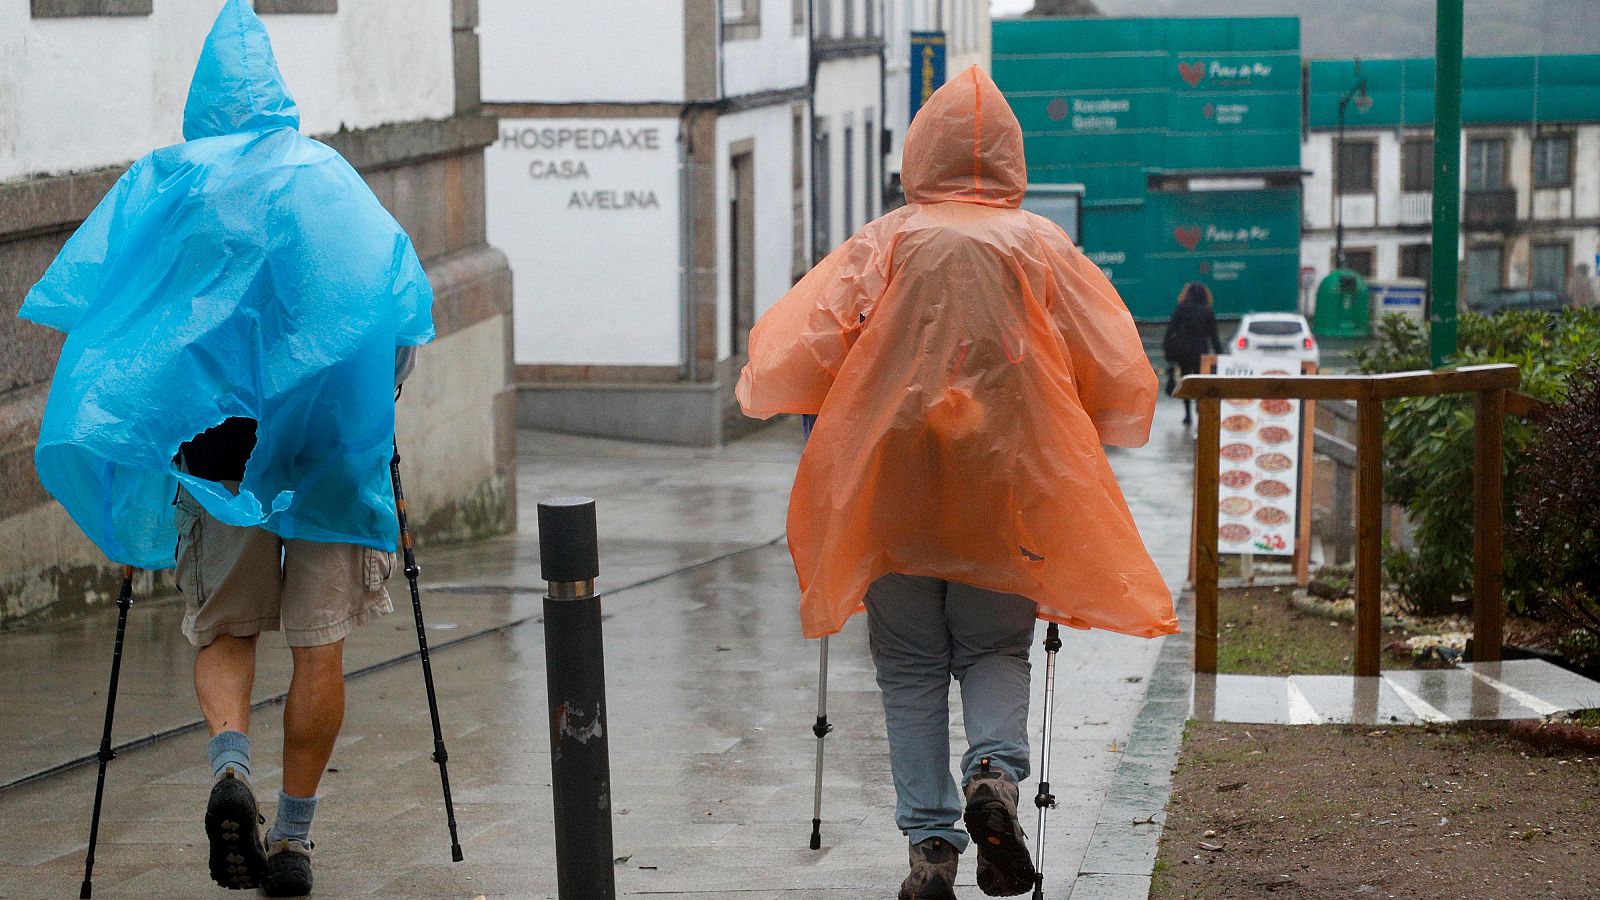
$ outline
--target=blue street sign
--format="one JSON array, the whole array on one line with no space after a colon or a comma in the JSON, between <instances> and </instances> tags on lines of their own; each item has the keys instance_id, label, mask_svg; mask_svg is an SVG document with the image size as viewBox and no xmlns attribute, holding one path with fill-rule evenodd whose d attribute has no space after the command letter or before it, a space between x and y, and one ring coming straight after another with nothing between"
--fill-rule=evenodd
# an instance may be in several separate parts
<instances>
[{"instance_id":1,"label":"blue street sign","mask_svg":"<svg viewBox=\"0 0 1600 900\"><path fill-rule=\"evenodd\" d=\"M917 113L930 96L945 83L947 54L946 34L942 31L913 31L910 36L911 61L910 98L910 119L914 120Z\"/></svg>"}]
</instances>

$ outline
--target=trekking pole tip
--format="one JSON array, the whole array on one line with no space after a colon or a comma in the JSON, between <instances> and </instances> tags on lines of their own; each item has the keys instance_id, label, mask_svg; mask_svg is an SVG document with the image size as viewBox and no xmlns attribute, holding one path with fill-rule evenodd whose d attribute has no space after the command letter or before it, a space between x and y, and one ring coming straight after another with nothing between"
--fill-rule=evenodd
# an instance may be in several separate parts
<instances>
[{"instance_id":1,"label":"trekking pole tip","mask_svg":"<svg viewBox=\"0 0 1600 900\"><path fill-rule=\"evenodd\" d=\"M92 888L90 880L87 877L82 883L79 896L80 900L90 900L92 893Z\"/></svg>"},{"instance_id":2,"label":"trekking pole tip","mask_svg":"<svg viewBox=\"0 0 1600 900\"><path fill-rule=\"evenodd\" d=\"M462 850L459 844L452 844L452 862L459 862L463 861L464 857Z\"/></svg>"},{"instance_id":3,"label":"trekking pole tip","mask_svg":"<svg viewBox=\"0 0 1600 900\"><path fill-rule=\"evenodd\" d=\"M574 582L593 581L599 574L595 501L586 497L559 497L540 502L537 506L542 576L548 582Z\"/></svg>"},{"instance_id":4,"label":"trekking pole tip","mask_svg":"<svg viewBox=\"0 0 1600 900\"><path fill-rule=\"evenodd\" d=\"M820 831L821 821L820 817L812 819L812 830L809 843L810 850L821 850L821 835Z\"/></svg>"}]
</instances>

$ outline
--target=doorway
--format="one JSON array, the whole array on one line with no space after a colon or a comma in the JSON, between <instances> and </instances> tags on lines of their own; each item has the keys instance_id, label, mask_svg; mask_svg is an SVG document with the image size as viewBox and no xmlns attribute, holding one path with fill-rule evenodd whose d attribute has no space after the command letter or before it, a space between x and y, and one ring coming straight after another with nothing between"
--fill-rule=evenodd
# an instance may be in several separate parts
<instances>
[{"instance_id":1,"label":"doorway","mask_svg":"<svg viewBox=\"0 0 1600 900\"><path fill-rule=\"evenodd\" d=\"M755 183L753 149L731 154L729 176L729 248L731 354L736 357L745 356L748 346L748 337L755 320Z\"/></svg>"}]
</instances>

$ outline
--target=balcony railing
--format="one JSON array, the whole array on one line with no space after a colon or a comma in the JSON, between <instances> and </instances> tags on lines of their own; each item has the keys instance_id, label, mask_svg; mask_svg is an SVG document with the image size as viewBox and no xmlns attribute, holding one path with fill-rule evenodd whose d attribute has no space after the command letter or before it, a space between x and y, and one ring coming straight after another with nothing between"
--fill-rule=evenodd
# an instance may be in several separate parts
<instances>
[{"instance_id":1,"label":"balcony railing","mask_svg":"<svg viewBox=\"0 0 1600 900\"><path fill-rule=\"evenodd\" d=\"M1401 195L1399 210L1399 225L1404 226L1431 225L1432 213L1432 195L1424 192L1408 192Z\"/></svg>"},{"instance_id":2,"label":"balcony railing","mask_svg":"<svg viewBox=\"0 0 1600 900\"><path fill-rule=\"evenodd\" d=\"M1497 189L1495 190L1470 190L1466 192L1463 219L1464 224L1470 228L1502 229L1515 223L1517 218L1517 198L1515 189Z\"/></svg>"}]
</instances>

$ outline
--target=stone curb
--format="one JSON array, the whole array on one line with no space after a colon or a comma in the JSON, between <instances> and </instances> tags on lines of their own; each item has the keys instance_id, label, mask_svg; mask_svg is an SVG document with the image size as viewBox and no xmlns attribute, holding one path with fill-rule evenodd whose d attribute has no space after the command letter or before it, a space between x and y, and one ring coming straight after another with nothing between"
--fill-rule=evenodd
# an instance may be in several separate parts
<instances>
[{"instance_id":1,"label":"stone curb","mask_svg":"<svg viewBox=\"0 0 1600 900\"><path fill-rule=\"evenodd\" d=\"M1146 695L1092 833L1090 843L1069 900L1145 900L1148 896L1167 805L1172 793L1173 774L1191 704L1193 635L1192 630L1193 594L1186 592L1179 598L1181 632L1165 638L1147 685Z\"/></svg>"}]
</instances>

